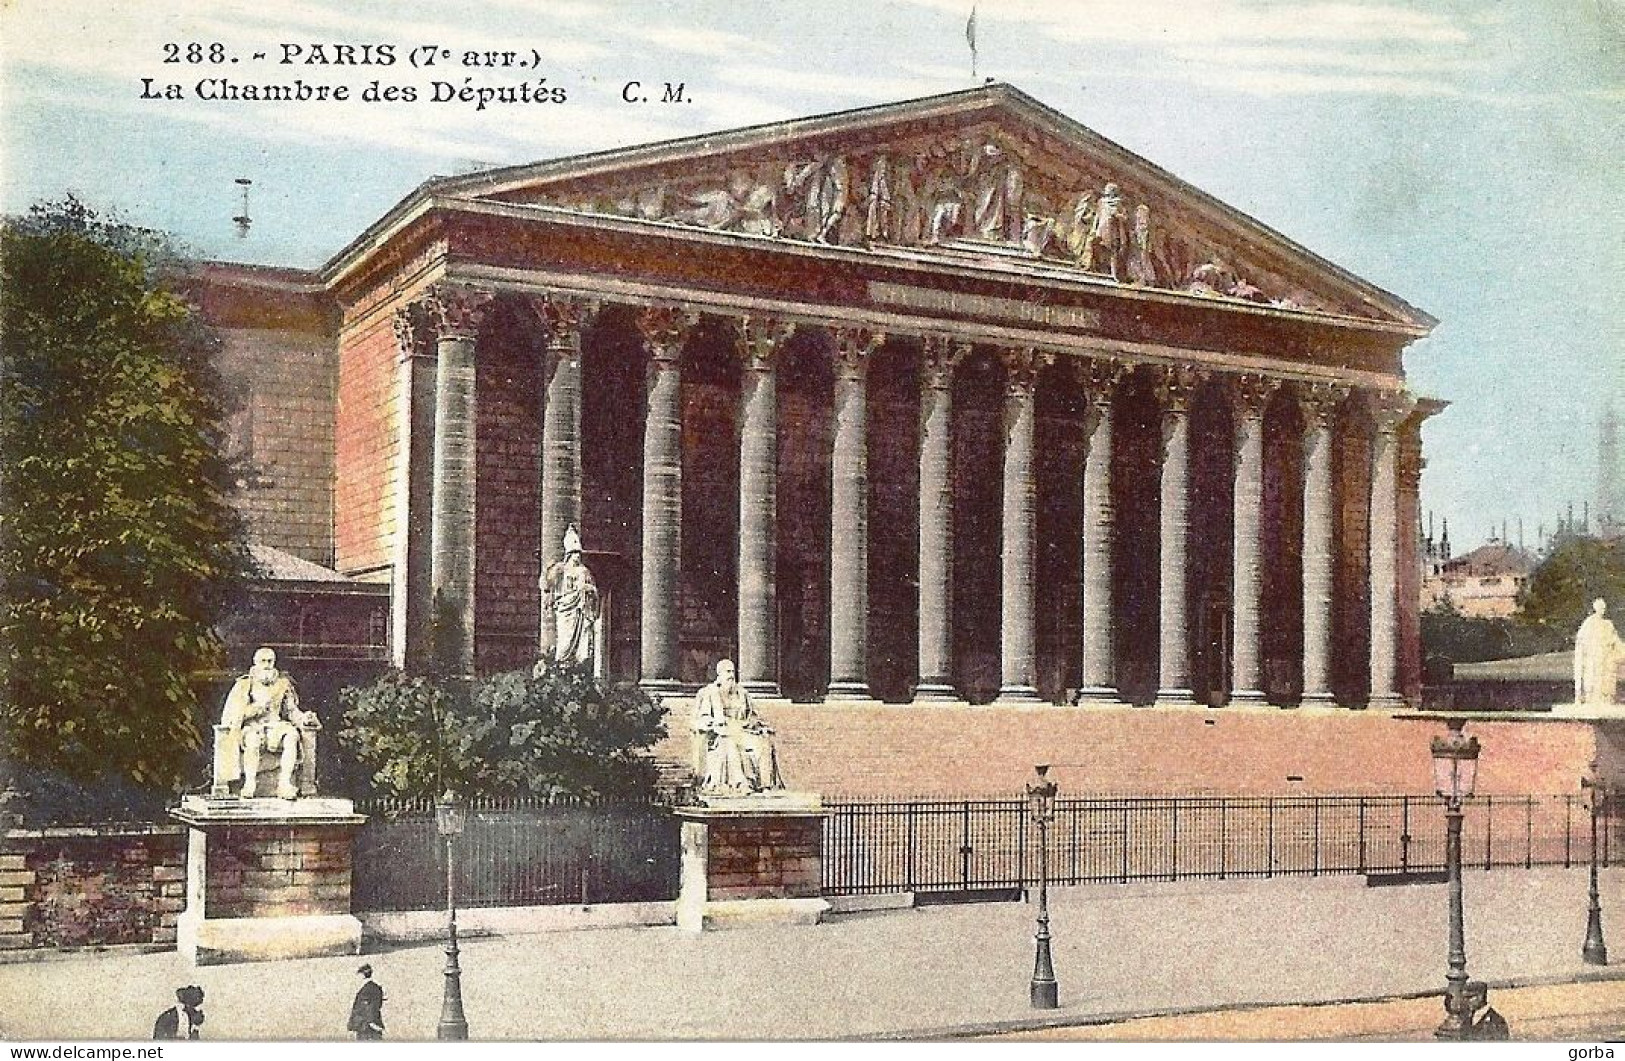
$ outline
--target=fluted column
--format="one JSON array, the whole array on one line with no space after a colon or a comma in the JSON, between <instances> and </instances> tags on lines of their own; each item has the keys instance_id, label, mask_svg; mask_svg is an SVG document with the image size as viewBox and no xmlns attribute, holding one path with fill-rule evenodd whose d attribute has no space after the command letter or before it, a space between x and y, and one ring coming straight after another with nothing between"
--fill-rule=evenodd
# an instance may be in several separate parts
<instances>
[{"instance_id":1,"label":"fluted column","mask_svg":"<svg viewBox=\"0 0 1625 1061\"><path fill-rule=\"evenodd\" d=\"M915 700L953 701L959 698L953 684L952 626L953 484L951 469L952 416L952 382L954 365L970 352L970 344L930 335L923 340L921 363L921 400L919 470L919 591L918 616L919 680L914 693Z\"/></svg>"},{"instance_id":2,"label":"fluted column","mask_svg":"<svg viewBox=\"0 0 1625 1061\"><path fill-rule=\"evenodd\" d=\"M1407 396L1392 394L1373 397L1371 404L1372 428L1372 464L1369 537L1370 606L1370 707L1393 708L1404 706L1396 685L1397 637L1396 555L1397 547L1397 428L1415 403Z\"/></svg>"},{"instance_id":3,"label":"fluted column","mask_svg":"<svg viewBox=\"0 0 1625 1061\"><path fill-rule=\"evenodd\" d=\"M1040 701L1036 686L1036 629L1034 605L1035 531L1036 488L1034 479L1035 393L1037 374L1051 356L1028 349L1003 351L1006 380L1004 415L1005 441L1002 482L1001 592L1001 684L998 702L1030 703Z\"/></svg>"},{"instance_id":4,"label":"fluted column","mask_svg":"<svg viewBox=\"0 0 1625 1061\"><path fill-rule=\"evenodd\" d=\"M834 433L831 463L831 671L827 697L833 700L868 699L867 670L867 529L866 374L868 358L884 339L884 334L861 329L844 329L836 333L834 400Z\"/></svg>"},{"instance_id":5,"label":"fluted column","mask_svg":"<svg viewBox=\"0 0 1625 1061\"><path fill-rule=\"evenodd\" d=\"M1113 419L1112 401L1124 367L1110 361L1088 360L1077 363L1087 402L1085 429L1085 452L1082 491L1082 683L1077 697L1078 703L1117 704L1122 702L1116 687L1115 652L1114 564L1113 559L1114 527L1111 481Z\"/></svg>"},{"instance_id":6,"label":"fluted column","mask_svg":"<svg viewBox=\"0 0 1625 1061\"><path fill-rule=\"evenodd\" d=\"M391 621L391 659L394 666L418 673L430 663L432 644L432 612L431 551L436 370L436 337L426 302L416 301L396 311L394 325L399 349L396 386L397 442L400 459L395 487L395 526L392 547Z\"/></svg>"},{"instance_id":7,"label":"fluted column","mask_svg":"<svg viewBox=\"0 0 1625 1061\"><path fill-rule=\"evenodd\" d=\"M1236 378L1232 389L1235 423L1233 518L1232 639L1231 704L1258 704L1266 701L1262 691L1260 617L1262 583L1260 566L1263 469L1263 411L1279 382L1266 377L1249 375Z\"/></svg>"},{"instance_id":8,"label":"fluted column","mask_svg":"<svg viewBox=\"0 0 1625 1061\"><path fill-rule=\"evenodd\" d=\"M471 674L475 657L476 475L476 341L480 323L492 297L488 293L467 288L438 287L427 303L436 323L437 357L430 560L434 610L436 667L448 674Z\"/></svg>"},{"instance_id":9,"label":"fluted column","mask_svg":"<svg viewBox=\"0 0 1625 1061\"><path fill-rule=\"evenodd\" d=\"M1328 706L1335 702L1330 687L1332 640L1333 543L1332 448L1336 410L1348 391L1328 383L1301 387L1298 397L1305 424L1304 456L1302 580L1303 602L1303 706Z\"/></svg>"},{"instance_id":10,"label":"fluted column","mask_svg":"<svg viewBox=\"0 0 1625 1061\"><path fill-rule=\"evenodd\" d=\"M581 413L581 337L583 328L597 309L596 303L579 299L551 297L535 299L532 305L548 333L542 364L545 386L541 453L540 572L545 574L553 563L563 558L563 537L568 527L582 524L580 429ZM540 612L540 649L544 659L552 656L556 634L553 611L544 604Z\"/></svg>"},{"instance_id":11,"label":"fluted column","mask_svg":"<svg viewBox=\"0 0 1625 1061\"><path fill-rule=\"evenodd\" d=\"M1189 406L1198 379L1195 371L1182 366L1162 369L1157 372L1156 388L1161 414L1161 460L1159 494L1159 670L1156 700L1160 703L1181 705L1195 702L1190 684L1187 589L1187 545L1190 490L1189 461Z\"/></svg>"},{"instance_id":12,"label":"fluted column","mask_svg":"<svg viewBox=\"0 0 1625 1061\"><path fill-rule=\"evenodd\" d=\"M794 329L773 319L750 319L738 322L744 357L741 401L738 638L738 678L746 689L758 697L780 697L776 616L776 507L777 409L775 359Z\"/></svg>"},{"instance_id":13,"label":"fluted column","mask_svg":"<svg viewBox=\"0 0 1625 1061\"><path fill-rule=\"evenodd\" d=\"M677 593L679 583L681 528L681 391L680 358L683 342L694 317L680 311L654 308L639 315L640 328L650 349L643 458L641 609L640 638L640 685L655 694L680 692Z\"/></svg>"}]
</instances>

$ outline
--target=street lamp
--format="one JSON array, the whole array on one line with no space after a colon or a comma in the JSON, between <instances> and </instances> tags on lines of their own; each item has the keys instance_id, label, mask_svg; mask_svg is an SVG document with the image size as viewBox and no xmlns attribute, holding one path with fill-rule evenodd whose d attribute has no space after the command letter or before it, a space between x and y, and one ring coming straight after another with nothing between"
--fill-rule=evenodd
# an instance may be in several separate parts
<instances>
[{"instance_id":1,"label":"street lamp","mask_svg":"<svg viewBox=\"0 0 1625 1061\"><path fill-rule=\"evenodd\" d=\"M1610 786L1599 774L1597 762L1592 762L1590 776L1581 779L1581 786L1591 790L1590 807L1591 842L1589 877L1589 900L1587 928L1582 950L1583 961L1588 964L1604 966L1608 964L1606 944L1604 939L1598 885L1598 820L1610 798Z\"/></svg>"},{"instance_id":2,"label":"street lamp","mask_svg":"<svg viewBox=\"0 0 1625 1061\"><path fill-rule=\"evenodd\" d=\"M1039 897L1037 923L1035 935L1035 963L1030 988L1031 1008L1052 1009L1058 1008L1058 987L1052 960L1047 899L1047 828L1054 815L1054 807L1058 786L1047 778L1049 764L1039 764L1035 766L1037 780L1027 785L1026 792L1032 817L1037 826L1039 839Z\"/></svg>"},{"instance_id":3,"label":"street lamp","mask_svg":"<svg viewBox=\"0 0 1625 1061\"><path fill-rule=\"evenodd\" d=\"M455 841L465 828L467 811L448 789L436 804L436 821L438 834L446 841L448 941L446 949L445 979L442 1011L437 1030L437 1039L462 1041L468 1039L468 1026L463 1006L461 990L455 895Z\"/></svg>"},{"instance_id":4,"label":"street lamp","mask_svg":"<svg viewBox=\"0 0 1625 1061\"><path fill-rule=\"evenodd\" d=\"M1445 996L1446 1019L1435 1031L1435 1038L1465 1040L1471 1037L1474 1011L1484 1003L1469 994L1464 937L1462 873L1462 837L1463 803L1472 796L1480 747L1477 738L1465 736L1462 731L1466 719L1450 719L1448 736L1432 738L1431 755L1437 794L1444 800L1447 823L1447 843L1446 854L1450 908L1447 986Z\"/></svg>"}]
</instances>

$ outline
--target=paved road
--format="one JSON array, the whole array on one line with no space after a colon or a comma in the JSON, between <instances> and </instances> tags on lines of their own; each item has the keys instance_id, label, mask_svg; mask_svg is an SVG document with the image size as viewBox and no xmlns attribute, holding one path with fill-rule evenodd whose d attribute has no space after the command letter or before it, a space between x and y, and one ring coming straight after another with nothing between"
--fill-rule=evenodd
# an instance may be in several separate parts
<instances>
[{"instance_id":1,"label":"paved road","mask_svg":"<svg viewBox=\"0 0 1625 1061\"><path fill-rule=\"evenodd\" d=\"M820 926L754 928L687 937L672 928L614 929L470 941L464 949L465 997L473 1036L494 1039L784 1039L946 1035L969 1026L1002 1027L1032 1018L1026 994L1032 961L1032 906L987 904L846 916ZM1063 1020L1117 1018L1195 1008L1387 997L1442 987L1447 896L1442 885L1367 888L1359 877L1089 886L1055 891L1053 915ZM355 958L329 958L192 969L175 953L119 953L0 964L0 1034L9 1037L142 1038L180 983L204 985L210 1039L339 1039L357 983ZM1471 872L1467 878L1469 970L1479 979L1526 982L1572 979L1587 972L1578 957L1585 921L1585 873L1575 870ZM439 1011L443 957L435 946L415 946L376 954L370 959L390 998L385 1011L391 1038L432 1038ZM1625 874L1625 869L1604 872L1604 904L1625 956Z\"/></svg>"}]
</instances>

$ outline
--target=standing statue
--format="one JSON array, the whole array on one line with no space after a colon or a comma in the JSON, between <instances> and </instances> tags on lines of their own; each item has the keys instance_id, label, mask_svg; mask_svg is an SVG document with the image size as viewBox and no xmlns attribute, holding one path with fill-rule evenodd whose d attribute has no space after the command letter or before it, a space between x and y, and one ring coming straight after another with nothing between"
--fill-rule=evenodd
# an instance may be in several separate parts
<instances>
[{"instance_id":1,"label":"standing statue","mask_svg":"<svg viewBox=\"0 0 1625 1061\"><path fill-rule=\"evenodd\" d=\"M834 243L838 241L840 226L847 208L850 191L850 170L844 158L838 155L829 158L787 168L783 177L786 193L803 197L802 231L806 238L819 243Z\"/></svg>"},{"instance_id":2,"label":"standing statue","mask_svg":"<svg viewBox=\"0 0 1625 1061\"><path fill-rule=\"evenodd\" d=\"M770 727L755 713L745 689L736 682L734 663L723 659L717 664L715 681L701 689L696 700L695 731L704 741L700 786L702 793L745 794L784 789Z\"/></svg>"},{"instance_id":3,"label":"standing statue","mask_svg":"<svg viewBox=\"0 0 1625 1061\"><path fill-rule=\"evenodd\" d=\"M1126 205L1116 183L1107 183L1104 188L1099 200L1092 230L1087 242L1085 267L1090 271L1110 276L1121 283L1128 280L1128 262L1131 243L1130 222Z\"/></svg>"},{"instance_id":4,"label":"standing statue","mask_svg":"<svg viewBox=\"0 0 1625 1061\"><path fill-rule=\"evenodd\" d=\"M215 728L214 796L229 797L231 783L241 781L240 796L245 799L256 797L262 752L279 757L276 797L285 800L316 795L315 756L316 732L322 728L316 714L300 709L297 691L291 679L277 669L275 651L264 646L255 652L251 670L237 679L225 701L221 722ZM296 767L299 771L298 785L294 782Z\"/></svg>"},{"instance_id":5,"label":"standing statue","mask_svg":"<svg viewBox=\"0 0 1625 1061\"><path fill-rule=\"evenodd\" d=\"M1577 632L1574 653L1574 699L1577 704L1608 705L1615 703L1619 661L1625 654L1625 646L1611 621L1606 618L1606 602L1599 598L1592 603L1592 614L1585 619Z\"/></svg>"},{"instance_id":6,"label":"standing statue","mask_svg":"<svg viewBox=\"0 0 1625 1061\"><path fill-rule=\"evenodd\" d=\"M556 661L584 665L594 665L600 618L600 597L594 578L582 559L582 542L573 524L565 532L563 542L564 558L551 564L540 580L544 607L552 607L555 635L553 656Z\"/></svg>"},{"instance_id":7,"label":"standing statue","mask_svg":"<svg viewBox=\"0 0 1625 1061\"><path fill-rule=\"evenodd\" d=\"M1023 212L1024 175L1018 161L1012 158L996 143L986 142L972 159L971 172L972 186L970 227L977 237L1007 242L1017 242L1022 239L1025 216Z\"/></svg>"}]
</instances>

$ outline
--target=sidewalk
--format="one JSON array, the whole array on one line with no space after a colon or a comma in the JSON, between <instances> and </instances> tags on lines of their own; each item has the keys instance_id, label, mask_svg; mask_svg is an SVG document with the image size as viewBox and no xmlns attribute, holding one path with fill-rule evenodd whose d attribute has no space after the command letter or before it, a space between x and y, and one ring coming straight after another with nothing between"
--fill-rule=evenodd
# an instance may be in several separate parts
<instances>
[{"instance_id":1,"label":"sidewalk","mask_svg":"<svg viewBox=\"0 0 1625 1061\"><path fill-rule=\"evenodd\" d=\"M1392 998L1443 989L1447 901L1443 884L1367 888L1360 877L1080 886L1051 893L1061 1010L1040 1016L1028 1007L1034 908L1020 903L938 907L840 917L821 926L757 928L688 936L672 928L615 929L468 941L463 948L464 995L472 1037L488 1039L610 1039L932 1037L1035 1027L1035 1019L1076 1022L1238 1006ZM332 958L191 969L176 953L120 953L0 964L0 1034L8 1038L144 1038L179 984L205 987L208 1039L342 1039L359 960ZM1609 974L1579 961L1586 916L1586 872L1576 869L1469 871L1466 880L1469 970L1490 983L1551 983ZM390 999L384 1009L391 1038L433 1038L441 1003L443 954L436 946L412 946L369 957ZM1604 916L1625 965L1625 868L1602 874ZM1436 1016L1437 998L1408 1003Z\"/></svg>"}]
</instances>

